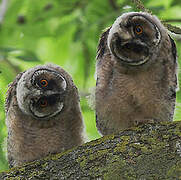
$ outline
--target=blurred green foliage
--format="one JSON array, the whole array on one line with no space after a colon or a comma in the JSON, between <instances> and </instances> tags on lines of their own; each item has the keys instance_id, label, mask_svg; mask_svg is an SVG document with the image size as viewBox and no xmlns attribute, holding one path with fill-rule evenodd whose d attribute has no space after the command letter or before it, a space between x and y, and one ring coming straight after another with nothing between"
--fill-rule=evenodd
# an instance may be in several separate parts
<instances>
[{"instance_id":1,"label":"blurred green foliage","mask_svg":"<svg viewBox=\"0 0 181 180\"><path fill-rule=\"evenodd\" d=\"M5 125L5 119L4 106L5 96L8 84L13 81L15 77L18 73L36 65L51 62L59 65L72 75L75 83L79 89L81 100L81 106L85 122L87 135L90 140L100 137L96 129L95 122L95 116L94 112L89 106L86 98L90 93L94 91L95 84L95 80L94 76L95 72L96 54L96 49L101 32L107 27L111 25L116 18L123 13L129 11L136 11L131 1L125 0L67 0L43 0L39 1L35 0L30 0L26 1L20 0L12 0L8 2L7 7L3 21L0 22L0 77L0 170L4 170L7 169L7 164L5 156L6 150L5 139L7 135L7 131ZM174 19L173 25L181 26L181 1L175 0L164 0L160 1L156 0L147 1L142 1L147 9L149 9L161 19L166 20ZM181 108L179 111L179 103L181 103L181 94L178 90L177 97L178 106L175 115L175 120L181 119ZM178 54L180 54L181 48L181 39L178 38L177 42ZM1 17L2 8L0 14L0 19Z\"/></svg>"}]
</instances>

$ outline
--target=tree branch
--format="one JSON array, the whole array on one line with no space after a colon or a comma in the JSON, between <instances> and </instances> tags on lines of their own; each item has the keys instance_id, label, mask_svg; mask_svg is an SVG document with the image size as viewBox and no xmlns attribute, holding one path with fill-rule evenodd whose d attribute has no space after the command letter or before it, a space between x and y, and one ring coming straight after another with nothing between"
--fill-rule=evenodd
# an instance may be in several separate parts
<instances>
[{"instance_id":1,"label":"tree branch","mask_svg":"<svg viewBox=\"0 0 181 180\"><path fill-rule=\"evenodd\" d=\"M174 26L170 24L162 22L165 27L170 31L173 33L177 34L181 34L181 28L180 28L176 26Z\"/></svg>"},{"instance_id":2,"label":"tree branch","mask_svg":"<svg viewBox=\"0 0 181 180\"><path fill-rule=\"evenodd\" d=\"M164 21L162 21L163 25L170 31L173 33L177 34L181 34L181 28L177 27L167 23ZM141 0L132 0L132 1L136 7L138 9L144 12L148 12L148 13L152 14L152 12L144 7L144 5Z\"/></svg>"},{"instance_id":3,"label":"tree branch","mask_svg":"<svg viewBox=\"0 0 181 180\"><path fill-rule=\"evenodd\" d=\"M115 0L109 0L109 3L113 9L117 11L118 9L119 11L119 8L116 3Z\"/></svg>"},{"instance_id":4,"label":"tree branch","mask_svg":"<svg viewBox=\"0 0 181 180\"><path fill-rule=\"evenodd\" d=\"M163 22L167 23L172 22L181 22L181 19L166 19L161 22Z\"/></svg>"},{"instance_id":5,"label":"tree branch","mask_svg":"<svg viewBox=\"0 0 181 180\"><path fill-rule=\"evenodd\" d=\"M5 14L7 9L8 4L8 0L2 0L2 2L0 6L0 23L1 25L4 19Z\"/></svg>"},{"instance_id":6,"label":"tree branch","mask_svg":"<svg viewBox=\"0 0 181 180\"><path fill-rule=\"evenodd\" d=\"M179 179L181 174L181 122L177 122L156 124L147 124L120 132L119 134L107 136L75 148L74 149L27 164L21 167L14 168L6 172L0 174L0 179L41 179L67 179L71 180L78 179L101 179L99 180L108 179L174 179Z\"/></svg>"},{"instance_id":7,"label":"tree branch","mask_svg":"<svg viewBox=\"0 0 181 180\"><path fill-rule=\"evenodd\" d=\"M152 12L148 9L145 8L144 5L141 0L132 0L132 2L136 7L138 9L144 12L147 12L151 14Z\"/></svg>"}]
</instances>

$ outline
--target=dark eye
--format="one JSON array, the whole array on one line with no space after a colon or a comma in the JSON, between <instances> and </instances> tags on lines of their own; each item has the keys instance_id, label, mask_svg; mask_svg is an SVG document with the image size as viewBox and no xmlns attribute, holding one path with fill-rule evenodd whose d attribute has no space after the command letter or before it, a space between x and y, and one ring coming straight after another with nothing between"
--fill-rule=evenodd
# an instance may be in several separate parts
<instances>
[{"instance_id":1,"label":"dark eye","mask_svg":"<svg viewBox=\"0 0 181 180\"><path fill-rule=\"evenodd\" d=\"M48 81L46 79L42 79L40 82L41 86L43 87L47 87L48 85Z\"/></svg>"},{"instance_id":2,"label":"dark eye","mask_svg":"<svg viewBox=\"0 0 181 180\"><path fill-rule=\"evenodd\" d=\"M142 34L143 30L143 28L139 25L138 24L135 28L135 33L139 35L140 34Z\"/></svg>"},{"instance_id":3,"label":"dark eye","mask_svg":"<svg viewBox=\"0 0 181 180\"><path fill-rule=\"evenodd\" d=\"M39 102L39 103L42 108L47 107L48 103L49 102L45 99L41 99Z\"/></svg>"}]
</instances>

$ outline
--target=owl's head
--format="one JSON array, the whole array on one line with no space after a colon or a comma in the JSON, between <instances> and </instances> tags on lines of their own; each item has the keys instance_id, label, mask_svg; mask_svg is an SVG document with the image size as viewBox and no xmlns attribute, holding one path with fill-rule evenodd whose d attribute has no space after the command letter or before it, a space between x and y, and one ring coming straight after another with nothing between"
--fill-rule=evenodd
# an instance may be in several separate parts
<instances>
[{"instance_id":1,"label":"owl's head","mask_svg":"<svg viewBox=\"0 0 181 180\"><path fill-rule=\"evenodd\" d=\"M163 27L159 20L154 16L151 15L147 13L137 12L132 12L130 13L126 13L116 19L116 20L110 29L108 36L108 40L107 41L109 49L114 56L122 62L128 65L137 66L135 65L140 65L146 63L153 54L158 47L161 40L162 32L162 27Z\"/></svg>"},{"instance_id":2,"label":"owl's head","mask_svg":"<svg viewBox=\"0 0 181 180\"><path fill-rule=\"evenodd\" d=\"M65 75L65 71L61 68L56 68L52 65L45 65L43 66L37 66L34 68L30 69L23 73L17 84L16 92L18 105L22 112L35 118L42 119L48 119L55 116L61 112L62 110L63 112L65 98L67 91L67 83L68 85Z\"/></svg>"}]
</instances>

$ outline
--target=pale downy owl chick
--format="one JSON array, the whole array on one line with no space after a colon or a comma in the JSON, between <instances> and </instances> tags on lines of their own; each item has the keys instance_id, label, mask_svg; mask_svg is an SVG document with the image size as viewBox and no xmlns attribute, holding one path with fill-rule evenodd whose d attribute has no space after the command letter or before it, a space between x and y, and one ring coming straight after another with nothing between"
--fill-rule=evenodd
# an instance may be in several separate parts
<instances>
[{"instance_id":1,"label":"pale downy owl chick","mask_svg":"<svg viewBox=\"0 0 181 180\"><path fill-rule=\"evenodd\" d=\"M101 134L106 135L111 133L115 133L119 131L136 125L141 123L167 121L172 121L174 113L175 101L176 97L177 77L176 47L174 42L167 33L167 29L161 24L158 18L147 13L137 12L132 12L130 13L126 13L116 19L112 26L105 31L101 36L98 48L96 71L97 71L96 95L96 119L97 127Z\"/></svg>"},{"instance_id":2,"label":"pale downy owl chick","mask_svg":"<svg viewBox=\"0 0 181 180\"><path fill-rule=\"evenodd\" d=\"M72 80L69 74L60 67L52 64L42 65L30 69L18 75L15 80L10 86L7 93L6 106L6 122L8 130L7 146L8 150L8 159L10 167L15 166L41 158L50 154L57 153L81 144L83 143L83 131L84 127L79 104L79 98L77 89Z\"/></svg>"}]
</instances>

